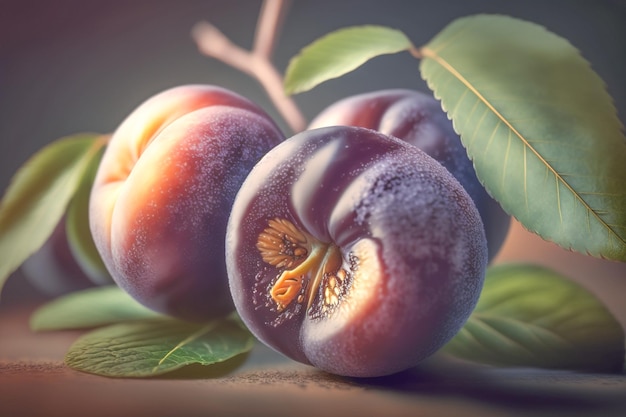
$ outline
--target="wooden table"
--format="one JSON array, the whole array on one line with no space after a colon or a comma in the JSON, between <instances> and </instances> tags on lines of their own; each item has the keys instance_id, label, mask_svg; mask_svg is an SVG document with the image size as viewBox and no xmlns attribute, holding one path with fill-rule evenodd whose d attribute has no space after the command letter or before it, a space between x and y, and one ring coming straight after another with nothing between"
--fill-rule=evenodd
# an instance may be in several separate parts
<instances>
[{"instance_id":1,"label":"wooden table","mask_svg":"<svg viewBox=\"0 0 626 417\"><path fill-rule=\"evenodd\" d=\"M64 353L80 332L72 331L33 334L28 327L28 317L34 306L17 305L0 311L0 417L27 416L151 416L320 416L346 415L365 416L578 416L626 416L626 374L590 374L532 369L500 369L484 367L440 357L431 359L418 368L389 377L362 380L337 377L288 360L259 344L238 368L167 378L145 379L112 379L74 371L63 364Z\"/></svg>"}]
</instances>

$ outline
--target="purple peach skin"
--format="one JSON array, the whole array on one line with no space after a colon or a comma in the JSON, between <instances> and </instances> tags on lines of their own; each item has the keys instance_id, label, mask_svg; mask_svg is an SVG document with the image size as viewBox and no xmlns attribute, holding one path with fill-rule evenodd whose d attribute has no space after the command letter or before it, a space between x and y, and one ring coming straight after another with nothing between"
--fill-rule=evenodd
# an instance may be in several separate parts
<instances>
[{"instance_id":1,"label":"purple peach skin","mask_svg":"<svg viewBox=\"0 0 626 417\"><path fill-rule=\"evenodd\" d=\"M339 125L358 126L373 129L398 138L418 147L445 166L469 193L477 207L485 226L490 260L495 257L505 241L510 225L510 217L495 200L491 198L476 176L472 162L468 157L459 136L455 133L452 123L447 117L439 102L430 95L417 91L405 89L388 89L347 97L333 104L321 112L310 124L309 129L327 126Z\"/></svg>"},{"instance_id":2,"label":"purple peach skin","mask_svg":"<svg viewBox=\"0 0 626 417\"><path fill-rule=\"evenodd\" d=\"M228 225L226 252L231 294L240 317L258 339L290 358L335 374L360 377L380 376L395 373L414 366L437 350L461 328L474 308L482 287L488 256L484 229L479 213L467 192L444 167L415 146L369 129L340 126L306 131L294 136L272 150L255 166L237 195Z\"/></svg>"}]
</instances>

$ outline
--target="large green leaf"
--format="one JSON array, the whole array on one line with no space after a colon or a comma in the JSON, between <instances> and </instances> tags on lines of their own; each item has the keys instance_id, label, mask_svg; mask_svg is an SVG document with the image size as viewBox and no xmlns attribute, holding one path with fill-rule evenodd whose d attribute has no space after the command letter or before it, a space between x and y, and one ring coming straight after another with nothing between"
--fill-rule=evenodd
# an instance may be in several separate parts
<instances>
[{"instance_id":1,"label":"large green leaf","mask_svg":"<svg viewBox=\"0 0 626 417\"><path fill-rule=\"evenodd\" d=\"M569 42L535 24L503 16L479 15L459 19L450 24L420 50L423 57L420 68L423 77L451 117L476 168L477 174L488 190L502 205L504 209L518 219L526 228L566 248L600 257L626 261L626 141L612 101L602 81Z\"/></svg>"},{"instance_id":2,"label":"large green leaf","mask_svg":"<svg viewBox=\"0 0 626 417\"><path fill-rule=\"evenodd\" d=\"M164 318L112 325L95 330L82 336L70 347L65 359L66 365L81 371L111 377L150 377L170 372L189 365L210 365L222 362L248 351L254 346L254 337L234 318L217 320L203 324L195 324Z\"/></svg>"},{"instance_id":3,"label":"large green leaf","mask_svg":"<svg viewBox=\"0 0 626 417\"><path fill-rule=\"evenodd\" d=\"M105 139L95 134L80 134L58 140L40 150L23 165L15 175L0 204L0 289L8 277L23 261L40 247L50 235L65 211L68 203L74 194L92 157L105 145Z\"/></svg>"},{"instance_id":4,"label":"large green leaf","mask_svg":"<svg viewBox=\"0 0 626 417\"><path fill-rule=\"evenodd\" d=\"M92 288L74 292L51 301L38 308L31 316L30 325L31 329L36 331L90 328L104 325L150 318L161 317L161 315L141 305L124 291L115 285Z\"/></svg>"},{"instance_id":5,"label":"large green leaf","mask_svg":"<svg viewBox=\"0 0 626 417\"><path fill-rule=\"evenodd\" d=\"M76 260L86 274L95 284L104 285L114 283L104 264L94 243L90 229L89 220L89 203L92 186L105 148L103 147L100 151L95 153L89 162L87 166L78 188L67 209L66 226L67 238L70 249Z\"/></svg>"},{"instance_id":6,"label":"large green leaf","mask_svg":"<svg viewBox=\"0 0 626 417\"><path fill-rule=\"evenodd\" d=\"M287 93L292 94L308 91L324 81L339 77L357 68L367 61L380 55L397 53L412 48L412 43L403 33L397 30L380 26L368 25L345 28L335 31L315 41L304 49L291 60L285 74L284 86Z\"/></svg>"},{"instance_id":7,"label":"large green leaf","mask_svg":"<svg viewBox=\"0 0 626 417\"><path fill-rule=\"evenodd\" d=\"M552 271L543 267L519 264L508 264L491 267L488 271L483 289L476 308L463 329L441 350L454 356L482 363L501 366L527 366L594 371L621 371L624 360L624 332L620 324L598 299L582 287Z\"/></svg>"}]
</instances>

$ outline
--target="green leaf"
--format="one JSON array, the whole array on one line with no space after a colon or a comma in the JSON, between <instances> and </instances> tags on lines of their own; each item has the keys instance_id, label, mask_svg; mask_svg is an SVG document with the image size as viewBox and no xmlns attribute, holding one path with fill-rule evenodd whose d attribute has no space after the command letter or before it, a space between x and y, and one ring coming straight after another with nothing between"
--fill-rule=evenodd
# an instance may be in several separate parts
<instances>
[{"instance_id":1,"label":"green leaf","mask_svg":"<svg viewBox=\"0 0 626 417\"><path fill-rule=\"evenodd\" d=\"M85 273L95 284L100 285L112 284L113 281L104 264L95 245L91 234L89 222L89 202L92 186L105 148L104 147L94 154L87 166L79 186L67 209L66 230L69 247L74 257Z\"/></svg>"},{"instance_id":2,"label":"green leaf","mask_svg":"<svg viewBox=\"0 0 626 417\"><path fill-rule=\"evenodd\" d=\"M624 332L618 321L596 297L580 286L552 271L543 267L520 264L505 264L491 267L488 271L483 289L476 308L462 329L441 351L464 359L498 366L522 366L593 371L621 371L624 360Z\"/></svg>"},{"instance_id":3,"label":"green leaf","mask_svg":"<svg viewBox=\"0 0 626 417\"><path fill-rule=\"evenodd\" d=\"M210 365L220 363L250 350L254 344L254 337L233 318L217 320L202 324L196 324L163 318L130 323L116 324L95 330L79 338L70 348L65 358L66 364L75 370L111 377L148 377L160 375L191 365Z\"/></svg>"},{"instance_id":4,"label":"green leaf","mask_svg":"<svg viewBox=\"0 0 626 417\"><path fill-rule=\"evenodd\" d=\"M449 114L476 168L477 174L491 195L528 229L565 248L600 257L626 262L626 141L612 101L601 79L568 41L535 24L504 16L480 15L457 19L419 50L423 57L420 67L421 74Z\"/></svg>"},{"instance_id":5,"label":"green leaf","mask_svg":"<svg viewBox=\"0 0 626 417\"><path fill-rule=\"evenodd\" d=\"M310 90L322 82L339 77L354 70L370 59L385 54L392 54L411 49L413 46L409 39L401 32L397 30L380 26L367 25L346 28L335 31L317 40L305 48L291 60L285 74L284 88L287 94L294 94Z\"/></svg>"},{"instance_id":6,"label":"green leaf","mask_svg":"<svg viewBox=\"0 0 626 417\"><path fill-rule=\"evenodd\" d=\"M152 311L137 302L123 290L116 286L103 286L75 292L55 299L40 307L31 315L30 328L35 331L71 329L90 328L109 324L142 319L160 317L158 313Z\"/></svg>"},{"instance_id":7,"label":"green leaf","mask_svg":"<svg viewBox=\"0 0 626 417\"><path fill-rule=\"evenodd\" d=\"M60 139L45 147L28 160L16 173L0 204L0 277L0 291L8 277L15 270L46 241L62 217L70 200L75 192L93 155L104 146L105 141L96 134L81 134Z\"/></svg>"}]
</instances>

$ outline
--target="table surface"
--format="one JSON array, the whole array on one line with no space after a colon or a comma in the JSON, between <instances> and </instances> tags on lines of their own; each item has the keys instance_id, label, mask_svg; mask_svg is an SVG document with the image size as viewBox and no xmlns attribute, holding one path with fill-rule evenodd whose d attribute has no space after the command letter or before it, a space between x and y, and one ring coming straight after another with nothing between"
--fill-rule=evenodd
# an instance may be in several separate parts
<instances>
[{"instance_id":1,"label":"table surface","mask_svg":"<svg viewBox=\"0 0 626 417\"><path fill-rule=\"evenodd\" d=\"M227 370L214 369L208 374L205 367L200 373L150 379L113 379L74 371L63 364L63 356L80 332L72 331L34 333L29 330L28 318L33 307L17 306L0 313L0 416L182 416L205 415L228 416L321 416L344 415L425 416L455 415L472 416L626 416L626 374L591 374L533 369L489 368L441 357L436 357L409 371L383 378L359 379L337 377L288 360L259 344L238 368Z\"/></svg>"}]
</instances>

